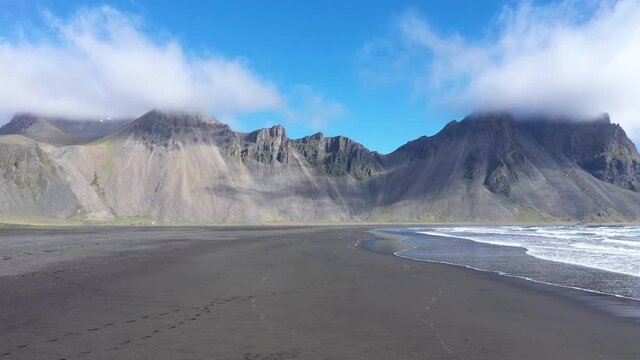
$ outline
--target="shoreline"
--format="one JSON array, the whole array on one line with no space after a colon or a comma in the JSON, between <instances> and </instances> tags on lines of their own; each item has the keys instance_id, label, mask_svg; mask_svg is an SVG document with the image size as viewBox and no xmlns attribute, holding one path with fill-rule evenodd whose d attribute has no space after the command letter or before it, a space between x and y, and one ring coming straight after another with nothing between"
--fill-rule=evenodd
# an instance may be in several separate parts
<instances>
[{"instance_id":1,"label":"shoreline","mask_svg":"<svg viewBox=\"0 0 640 360\"><path fill-rule=\"evenodd\" d=\"M566 221L528 222L511 221L495 222L455 221L445 222L395 221L390 222L366 221L314 222L291 222L285 221L281 222L249 223L193 223L181 220L163 220L148 218L120 218L104 221L46 218L29 219L0 216L0 228L71 228L94 227L98 228L125 227L139 228L137 227L161 228L182 227L195 228L199 227L214 228L292 227L312 227L317 226L328 227L353 226L372 227L448 227L469 226L473 227L488 226L519 226L526 227L549 226L573 226L578 225L590 227L611 227L640 226L640 220L625 222L600 222Z\"/></svg>"},{"instance_id":2,"label":"shoreline","mask_svg":"<svg viewBox=\"0 0 640 360\"><path fill-rule=\"evenodd\" d=\"M372 230L366 231L378 239L362 241L361 244L364 249L375 252L397 256L395 253L412 248L412 246L406 244L401 241L408 237L404 235L390 233L380 229L374 229Z\"/></svg>"},{"instance_id":3,"label":"shoreline","mask_svg":"<svg viewBox=\"0 0 640 360\"><path fill-rule=\"evenodd\" d=\"M399 255L400 251L411 249L412 246L402 243L402 240L409 238L410 236L389 233L380 228L368 232L379 238L361 242L364 250L388 255L407 260L455 267L482 274L489 275L497 281L508 281L520 285L539 289L543 286L548 292L578 300L582 305L591 307L615 316L619 316L635 323L640 323L640 299L621 295L607 293L579 287L559 284L537 280L529 277L510 274L506 272L479 268L467 265L444 261L415 258Z\"/></svg>"}]
</instances>

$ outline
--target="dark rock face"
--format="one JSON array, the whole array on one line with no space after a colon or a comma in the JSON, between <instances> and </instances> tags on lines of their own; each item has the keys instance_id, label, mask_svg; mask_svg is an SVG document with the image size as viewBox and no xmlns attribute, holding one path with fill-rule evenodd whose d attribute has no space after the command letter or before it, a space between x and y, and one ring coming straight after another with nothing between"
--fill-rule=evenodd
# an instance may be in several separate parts
<instances>
[{"instance_id":1,"label":"dark rock face","mask_svg":"<svg viewBox=\"0 0 640 360\"><path fill-rule=\"evenodd\" d=\"M634 191L640 191L640 155L634 145L620 126L611 123L607 114L589 123L564 121L550 121L528 122L523 125L523 130L532 136L543 146L552 152L560 154L572 161L598 179Z\"/></svg>"},{"instance_id":2,"label":"dark rock face","mask_svg":"<svg viewBox=\"0 0 640 360\"><path fill-rule=\"evenodd\" d=\"M25 133L25 131L37 122L37 116L30 114L16 114L11 121L0 128L0 135L5 135L16 134L20 135Z\"/></svg>"},{"instance_id":3,"label":"dark rock face","mask_svg":"<svg viewBox=\"0 0 640 360\"><path fill-rule=\"evenodd\" d=\"M383 204L407 203L422 199L415 209L402 216L419 218L421 213L430 219L485 219L536 218L538 222L547 217L570 219L606 218L623 220L637 217L639 195L625 190L638 191L640 155L619 125L611 124L607 117L581 122L537 118L517 119L506 113L472 114L460 122L452 121L438 134L428 137L424 136L402 146L384 158L387 175L375 180L376 190Z\"/></svg>"},{"instance_id":4,"label":"dark rock face","mask_svg":"<svg viewBox=\"0 0 640 360\"><path fill-rule=\"evenodd\" d=\"M511 137L502 137L500 143L496 144L491 154L488 158L487 174L483 183L490 191L508 196L510 191L510 185L518 181L518 171L524 167L526 158L525 156L512 141Z\"/></svg>"},{"instance_id":5,"label":"dark rock face","mask_svg":"<svg viewBox=\"0 0 640 360\"><path fill-rule=\"evenodd\" d=\"M519 139L523 137L533 139L546 151L563 161L572 162L598 179L629 190L640 191L640 154L620 125L610 123L608 116L597 118L591 122L574 122L567 120L529 119L517 122L510 114L494 113L469 116L461 122L451 122L439 133L432 137L422 137L401 147L389 156L403 154L414 159L427 159L435 154L439 144L463 139L465 143L480 141L478 145L468 153L465 162L465 178L473 179L477 175L483 158L488 171L483 184L493 192L508 195L511 184L518 180L517 172L525 166L526 156L519 147Z\"/></svg>"},{"instance_id":6,"label":"dark rock face","mask_svg":"<svg viewBox=\"0 0 640 360\"><path fill-rule=\"evenodd\" d=\"M233 133L228 126L217 121L210 117L202 115L172 112L163 112L156 110L152 110L123 126L109 138L113 139L122 139L130 137L145 144L150 151L157 147L162 147L166 148L171 147L176 149L183 145L199 143L210 144L215 144L219 138L233 138Z\"/></svg>"},{"instance_id":7,"label":"dark rock face","mask_svg":"<svg viewBox=\"0 0 640 360\"><path fill-rule=\"evenodd\" d=\"M332 137L325 137L320 133L300 139L291 141L292 146L298 150L310 164L315 166L320 165L326 174L333 177L349 176L359 181L365 180L370 178L382 170L382 156L375 152L370 151L360 144L348 138L342 136Z\"/></svg>"},{"instance_id":8,"label":"dark rock face","mask_svg":"<svg viewBox=\"0 0 640 360\"><path fill-rule=\"evenodd\" d=\"M267 129L262 129L254 131L246 135L243 139L241 157L245 162L249 162L253 161L264 164L285 163L289 163L289 147L288 140L284 127L278 125Z\"/></svg>"},{"instance_id":9,"label":"dark rock face","mask_svg":"<svg viewBox=\"0 0 640 360\"><path fill-rule=\"evenodd\" d=\"M117 137L132 136L142 141L152 149L156 146L169 147L176 149L185 144L198 142L215 145L222 149L227 156L237 157L246 164L280 165L287 164L299 158L303 159L308 165L321 167L326 174L335 177L350 176L357 180L365 180L382 170L382 156L343 136L327 137L320 133L300 139L289 139L283 126L279 125L254 131L246 134L233 132L228 126L206 116L181 113L168 113L154 110L133 121L118 132Z\"/></svg>"}]
</instances>

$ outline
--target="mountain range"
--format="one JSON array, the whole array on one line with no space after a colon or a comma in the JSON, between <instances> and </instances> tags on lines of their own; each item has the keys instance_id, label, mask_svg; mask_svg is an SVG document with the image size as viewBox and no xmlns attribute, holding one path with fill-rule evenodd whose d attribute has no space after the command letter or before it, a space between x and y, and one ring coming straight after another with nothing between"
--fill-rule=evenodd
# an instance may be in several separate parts
<instances>
[{"instance_id":1,"label":"mountain range","mask_svg":"<svg viewBox=\"0 0 640 360\"><path fill-rule=\"evenodd\" d=\"M526 222L571 221L615 222L636 221L640 216L640 154L622 128L603 115L586 122L539 117L517 118L505 112L475 113L460 121L451 121L436 135L420 137L401 146L390 154L379 154L344 136L328 137L320 133L298 139L290 139L281 125L246 133L234 131L227 125L205 115L154 110L134 119L108 120L69 120L20 113L0 129L0 218L17 219L49 218L88 222L153 221L213 224L230 223L411 222Z\"/></svg>"}]
</instances>

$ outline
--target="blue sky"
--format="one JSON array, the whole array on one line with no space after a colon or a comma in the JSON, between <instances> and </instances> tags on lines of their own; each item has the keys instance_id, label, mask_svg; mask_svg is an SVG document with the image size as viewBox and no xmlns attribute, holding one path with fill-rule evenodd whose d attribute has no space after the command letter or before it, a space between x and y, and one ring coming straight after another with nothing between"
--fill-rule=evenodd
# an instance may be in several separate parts
<instances>
[{"instance_id":1,"label":"blue sky","mask_svg":"<svg viewBox=\"0 0 640 360\"><path fill-rule=\"evenodd\" d=\"M242 85L237 99L230 96L230 102L241 104L229 108L210 98L207 110L239 130L245 131L278 123L284 124L290 137L299 137L320 131L328 135L346 135L374 150L386 153L419 136L434 134L452 119L459 119L486 102L470 101L468 97L451 96L477 90L468 84L483 84L483 88L512 93L502 85L488 84L480 75L494 70L512 49L497 46L514 33L518 11L529 12L526 18L549 18L547 10L559 24L579 31L591 21L596 11L570 15L568 10L542 2L468 1L278 1L108 1L104 2L37 0L2 0L0 4L0 37L15 50L47 44L54 48L60 39L52 23L62 22L66 29L79 29L73 23L78 11L95 9L106 5L134 23L134 32L162 50L167 42L179 44L182 58L220 58L239 66L240 77L250 77L256 91L245 95L267 97L264 101L254 103L242 97ZM515 33L519 36L543 36L538 29L550 25L542 22L527 24L529 33ZM545 107L551 99L540 99ZM483 98L474 92L473 100ZM486 64L475 70L475 63ZM0 113L7 113L11 107L6 107ZM500 75L508 76L507 67ZM464 59L458 63L449 59ZM101 92L117 91L110 88ZM146 100L141 104L154 104Z\"/></svg>"}]
</instances>

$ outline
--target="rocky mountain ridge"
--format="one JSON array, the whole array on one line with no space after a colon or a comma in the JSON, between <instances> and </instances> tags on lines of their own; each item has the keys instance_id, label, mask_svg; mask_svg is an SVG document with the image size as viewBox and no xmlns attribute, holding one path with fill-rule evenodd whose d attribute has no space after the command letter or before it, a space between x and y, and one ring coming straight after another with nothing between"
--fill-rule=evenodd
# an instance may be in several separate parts
<instances>
[{"instance_id":1,"label":"rocky mountain ridge","mask_svg":"<svg viewBox=\"0 0 640 360\"><path fill-rule=\"evenodd\" d=\"M484 113L471 115L461 121L451 121L438 134L418 138L385 155L372 151L344 136L326 137L320 133L292 140L281 125L242 134L209 116L153 110L133 120L101 124L66 124L64 120L18 115L0 131L0 174L9 174L16 159L28 157L41 170L28 170L47 180L26 185L10 175L0 178L1 200L7 200L0 213L9 213L21 203L34 204L23 208L27 215L107 221L118 219L142 219L204 223L333 222L347 221L469 221L473 222L570 221L636 221L640 215L640 154L619 125L613 124L605 114L589 122L542 119L516 119L508 113ZM87 128L83 138L72 131ZM18 142L23 153L14 151ZM55 189L56 197L46 196Z\"/></svg>"},{"instance_id":2,"label":"rocky mountain ridge","mask_svg":"<svg viewBox=\"0 0 640 360\"><path fill-rule=\"evenodd\" d=\"M104 119L74 120L52 117L45 117L27 113L21 113L14 116L11 121L0 128L0 136L4 135L17 134L30 138L43 144L57 146L73 145L87 143L98 139L110 134L131 120L132 119Z\"/></svg>"}]
</instances>

